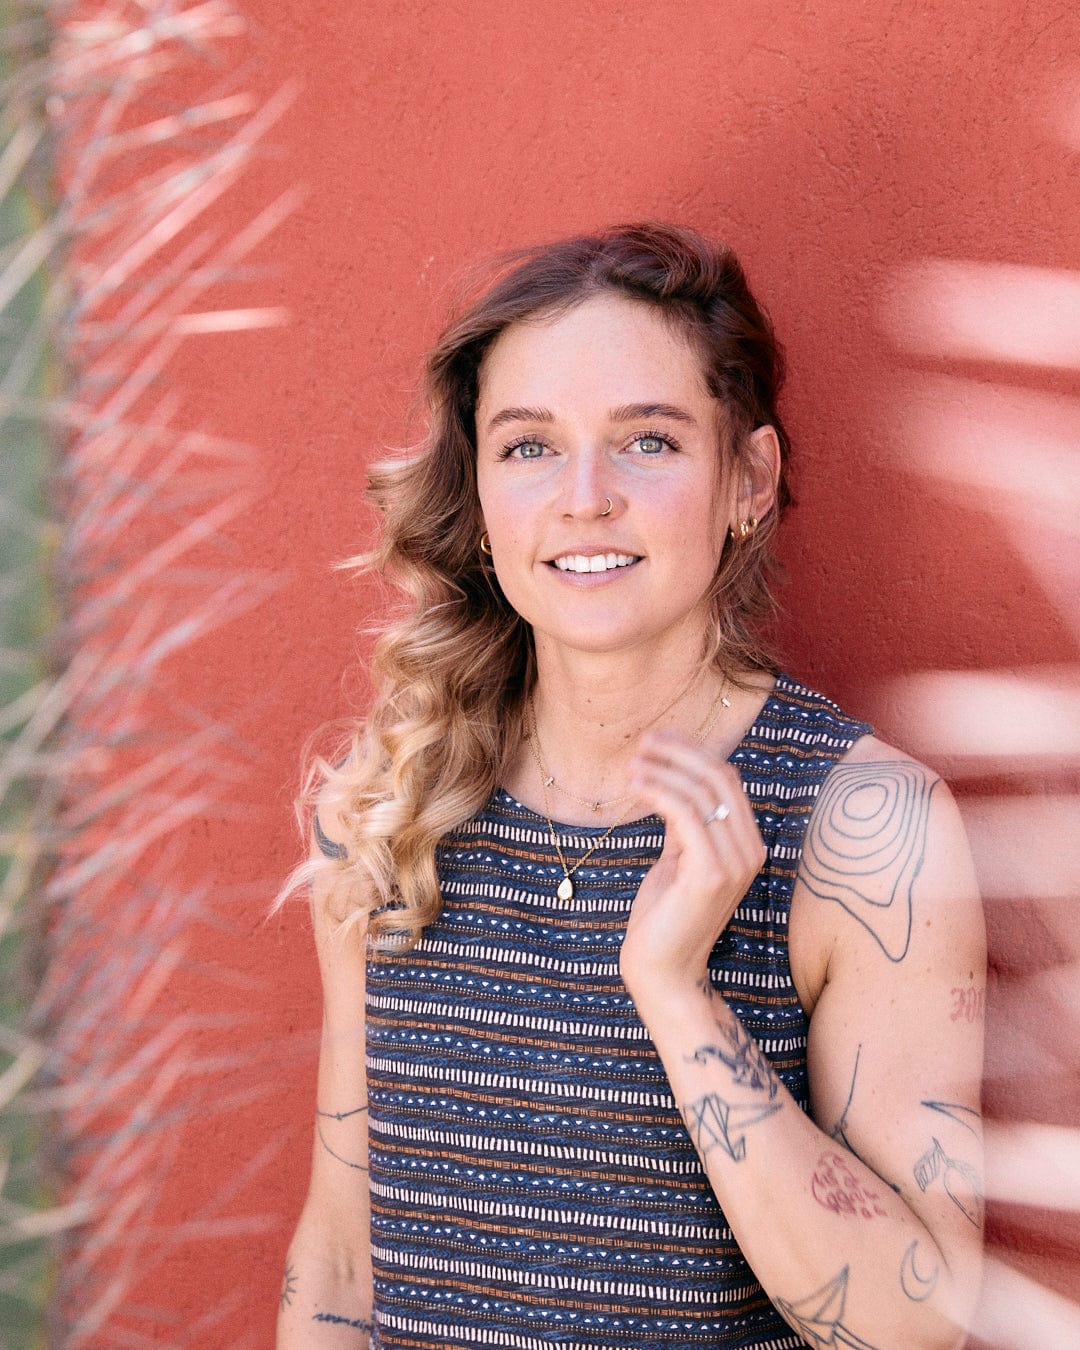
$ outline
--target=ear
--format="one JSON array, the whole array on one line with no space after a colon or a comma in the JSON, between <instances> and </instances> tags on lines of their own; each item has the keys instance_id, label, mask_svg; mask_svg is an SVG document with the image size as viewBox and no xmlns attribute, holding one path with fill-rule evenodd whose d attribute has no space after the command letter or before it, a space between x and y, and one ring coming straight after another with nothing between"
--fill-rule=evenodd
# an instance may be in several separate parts
<instances>
[{"instance_id":1,"label":"ear","mask_svg":"<svg viewBox=\"0 0 1080 1350\"><path fill-rule=\"evenodd\" d=\"M749 438L739 467L740 479L736 509L740 518L752 517L761 521L775 505L781 465L781 450L778 436L773 426L767 424L756 429Z\"/></svg>"}]
</instances>

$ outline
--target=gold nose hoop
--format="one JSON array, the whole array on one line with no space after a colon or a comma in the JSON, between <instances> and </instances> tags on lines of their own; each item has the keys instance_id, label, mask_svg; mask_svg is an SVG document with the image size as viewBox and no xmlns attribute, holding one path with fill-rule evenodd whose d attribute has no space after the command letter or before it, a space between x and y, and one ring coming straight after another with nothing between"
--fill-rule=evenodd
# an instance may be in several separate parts
<instances>
[{"instance_id":1,"label":"gold nose hoop","mask_svg":"<svg viewBox=\"0 0 1080 1350\"><path fill-rule=\"evenodd\" d=\"M613 508L613 500L609 497L604 497L607 504L605 509L598 514L602 517L609 515Z\"/></svg>"}]
</instances>

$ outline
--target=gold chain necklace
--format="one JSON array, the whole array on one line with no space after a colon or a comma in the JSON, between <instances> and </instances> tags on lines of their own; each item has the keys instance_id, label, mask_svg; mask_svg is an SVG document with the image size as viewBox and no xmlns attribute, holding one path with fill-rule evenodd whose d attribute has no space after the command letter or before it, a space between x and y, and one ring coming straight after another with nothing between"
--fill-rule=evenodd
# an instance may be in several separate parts
<instances>
[{"instance_id":1,"label":"gold chain necklace","mask_svg":"<svg viewBox=\"0 0 1080 1350\"><path fill-rule=\"evenodd\" d=\"M533 697L530 693L527 704L529 717L528 736L538 768L547 824L564 875L555 892L560 901L570 901L575 895L573 875L613 833L622 821L618 817L608 828L572 866L568 864L552 819L547 789L554 781L544 767L538 734ZM700 744L708 737L724 709L730 708L730 701L726 696L726 680L720 691L693 737L694 742ZM587 805L593 806L593 802L576 798ZM628 800L624 797L611 799L612 802Z\"/></svg>"}]
</instances>

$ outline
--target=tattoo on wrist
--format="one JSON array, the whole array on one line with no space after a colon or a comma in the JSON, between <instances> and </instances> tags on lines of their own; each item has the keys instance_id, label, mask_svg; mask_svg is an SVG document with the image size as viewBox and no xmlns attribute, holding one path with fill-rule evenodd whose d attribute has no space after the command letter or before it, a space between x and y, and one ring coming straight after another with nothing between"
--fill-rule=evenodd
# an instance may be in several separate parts
<instances>
[{"instance_id":1,"label":"tattoo on wrist","mask_svg":"<svg viewBox=\"0 0 1080 1350\"><path fill-rule=\"evenodd\" d=\"M843 1322L849 1277L849 1267L845 1266L835 1277L806 1297L793 1304L779 1297L773 1300L779 1312L808 1345L816 1347L847 1347L851 1350L878 1350L875 1346L854 1334Z\"/></svg>"},{"instance_id":2,"label":"tattoo on wrist","mask_svg":"<svg viewBox=\"0 0 1080 1350\"><path fill-rule=\"evenodd\" d=\"M781 1109L782 1103L755 1105L730 1104L717 1094L713 1093L702 1097L687 1108L684 1115L691 1138L703 1161L717 1147L735 1162L742 1161L746 1152L746 1140L743 1131Z\"/></svg>"},{"instance_id":3,"label":"tattoo on wrist","mask_svg":"<svg viewBox=\"0 0 1080 1350\"><path fill-rule=\"evenodd\" d=\"M931 795L940 780L912 761L893 761L881 763L838 765L823 783L802 854L800 875L814 896L837 903L865 928L891 963L899 963L907 954L912 930L914 885L925 859Z\"/></svg>"},{"instance_id":4,"label":"tattoo on wrist","mask_svg":"<svg viewBox=\"0 0 1080 1350\"><path fill-rule=\"evenodd\" d=\"M328 1324L344 1326L369 1333L374 1331L374 1324L366 1319L357 1319L326 1312L319 1312L312 1315L312 1321Z\"/></svg>"},{"instance_id":5,"label":"tattoo on wrist","mask_svg":"<svg viewBox=\"0 0 1080 1350\"><path fill-rule=\"evenodd\" d=\"M837 1152L827 1151L820 1155L811 1183L811 1191L818 1204L834 1213L866 1218L885 1217L888 1212L880 1205L877 1191L858 1180L847 1159Z\"/></svg>"},{"instance_id":6,"label":"tattoo on wrist","mask_svg":"<svg viewBox=\"0 0 1080 1350\"><path fill-rule=\"evenodd\" d=\"M766 1091L770 1100L775 1097L778 1089L778 1080L764 1052L754 1037L746 1031L733 1012L730 1021L717 1019L716 1027L723 1043L699 1046L690 1059L704 1064L710 1059L717 1059L731 1071L733 1084L759 1091Z\"/></svg>"},{"instance_id":7,"label":"tattoo on wrist","mask_svg":"<svg viewBox=\"0 0 1080 1350\"><path fill-rule=\"evenodd\" d=\"M286 1306L291 1306L297 1286L297 1280L292 1263L287 1262L285 1267L279 1301L279 1309L283 1310Z\"/></svg>"},{"instance_id":8,"label":"tattoo on wrist","mask_svg":"<svg viewBox=\"0 0 1080 1350\"><path fill-rule=\"evenodd\" d=\"M918 1245L918 1241L913 1241L907 1250L903 1259L900 1272L900 1281L903 1292L908 1299L914 1302L925 1302L933 1292L939 1277L940 1267L935 1263L930 1274L925 1277L919 1274L915 1264L915 1255Z\"/></svg>"}]
</instances>

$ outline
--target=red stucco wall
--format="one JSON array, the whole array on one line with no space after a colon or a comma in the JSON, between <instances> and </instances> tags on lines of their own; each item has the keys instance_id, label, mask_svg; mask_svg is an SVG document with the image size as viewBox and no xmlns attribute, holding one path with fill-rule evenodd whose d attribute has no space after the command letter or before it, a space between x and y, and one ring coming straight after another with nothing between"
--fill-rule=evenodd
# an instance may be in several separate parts
<instances>
[{"instance_id":1,"label":"red stucco wall","mask_svg":"<svg viewBox=\"0 0 1080 1350\"><path fill-rule=\"evenodd\" d=\"M238 223L290 184L307 194L260 255L242 303L288 306L294 323L260 334L192 339L171 371L202 426L261 448L262 501L229 529L238 561L282 576L278 594L173 666L178 693L235 725L258 752L228 804L189 840L187 865L214 871L216 928L197 935L169 995L174 1010L231 1019L191 1027L192 1053L209 1057L207 1102L234 1101L178 1135L156 1222L230 1219L232 1227L197 1229L147 1275L138 1299L171 1312L197 1345L268 1345L286 1244L303 1195L308 1160L319 1006L317 974L302 904L264 925L265 908L297 852L289 809L305 735L351 706L342 686L368 597L329 566L362 541L364 464L377 448L406 438L405 410L420 356L437 328L446 281L474 255L615 220L670 217L731 241L787 344L791 373L786 408L797 451L799 503L783 548L790 579L778 632L790 669L881 724L883 732L957 772L976 813L989 801L1075 788L1075 757L1024 766L963 753L936 730L924 693L888 683L917 671L1062 672L1069 715L1078 618L1074 591L1076 471L1064 452L1043 462L1017 434L1016 484L990 475L1001 440L956 469L973 425L1030 430L1055 407L1057 444L1076 434L1076 350L1068 356L1068 308L1022 303L1031 274L1018 274L1024 321L1045 315L1051 338L1035 355L985 349L979 338L1017 320L1000 308L987 263L1041 268L1052 299L1080 267L1080 20L1072 0L894 3L811 0L473 4L247 0L255 64L247 81L265 96L295 80L297 98L228 206ZM1038 1020L1058 1006L1037 982L1072 959L1061 903L1072 881L1046 881L1039 910L1025 894L1026 866L1006 845L1006 860L982 850L995 957L989 1097L997 1116L1074 1123L1076 1068ZM995 1204L991 1232L1009 1260L1061 1291L1076 1279L1077 1216ZM955 306L917 267L930 259L963 265L947 275L983 313L967 346L949 333ZM1016 703L994 685L989 705L999 723ZM1018 1048L1042 1038L1043 1057L1027 1060Z\"/></svg>"}]
</instances>

